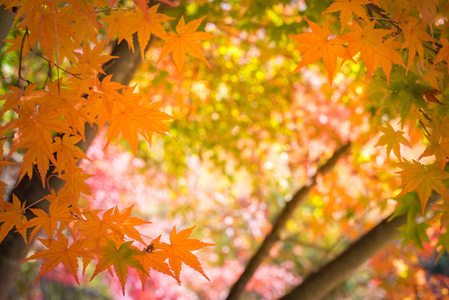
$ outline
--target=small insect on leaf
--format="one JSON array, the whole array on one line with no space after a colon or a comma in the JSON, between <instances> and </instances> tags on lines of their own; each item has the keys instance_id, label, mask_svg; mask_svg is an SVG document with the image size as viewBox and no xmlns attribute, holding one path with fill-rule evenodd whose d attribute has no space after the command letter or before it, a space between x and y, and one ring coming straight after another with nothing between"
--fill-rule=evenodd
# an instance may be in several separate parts
<instances>
[{"instance_id":1,"label":"small insect on leaf","mask_svg":"<svg viewBox=\"0 0 449 300\"><path fill-rule=\"evenodd\" d=\"M155 247L153 243L150 244L145 248L142 250L142 252L147 253L152 253L155 249Z\"/></svg>"}]
</instances>

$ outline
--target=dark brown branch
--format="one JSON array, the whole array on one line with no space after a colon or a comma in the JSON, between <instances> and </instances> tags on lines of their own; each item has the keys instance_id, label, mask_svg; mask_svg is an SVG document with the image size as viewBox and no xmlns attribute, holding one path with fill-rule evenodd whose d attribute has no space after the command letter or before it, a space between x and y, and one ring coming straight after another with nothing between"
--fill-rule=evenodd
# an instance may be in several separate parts
<instances>
[{"instance_id":1,"label":"dark brown branch","mask_svg":"<svg viewBox=\"0 0 449 300\"><path fill-rule=\"evenodd\" d=\"M269 254L270 249L274 246L274 244L280 240L280 232L285 226L287 222L291 217L298 206L304 200L311 190L316 184L316 179L318 174L324 175L330 171L340 159L348 154L352 144L348 143L340 147L327 162L320 167L314 176L310 178L308 182L300 189L296 192L290 201L286 203L285 207L277 218L272 228L272 231L267 235L257 251L250 260L244 271L231 289L227 299L229 300L234 299L238 299L244 291L247 284L263 261Z\"/></svg>"}]
</instances>

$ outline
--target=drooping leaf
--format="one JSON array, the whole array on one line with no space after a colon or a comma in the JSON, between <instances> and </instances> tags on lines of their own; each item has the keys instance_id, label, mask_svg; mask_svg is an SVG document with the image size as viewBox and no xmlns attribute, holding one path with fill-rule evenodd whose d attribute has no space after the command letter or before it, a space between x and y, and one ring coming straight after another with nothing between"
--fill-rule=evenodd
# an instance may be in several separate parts
<instances>
[{"instance_id":1,"label":"drooping leaf","mask_svg":"<svg viewBox=\"0 0 449 300\"><path fill-rule=\"evenodd\" d=\"M86 250L82 240L78 240L74 242L68 247L68 240L59 230L57 235L58 239L38 239L49 249L45 250L42 250L23 260L21 262L37 259L46 259L42 264L39 275L34 283L35 284L46 274L52 270L62 262L73 276L79 285L78 274L78 257L91 257L92 255Z\"/></svg>"},{"instance_id":2,"label":"drooping leaf","mask_svg":"<svg viewBox=\"0 0 449 300\"><path fill-rule=\"evenodd\" d=\"M203 248L207 246L212 246L215 244L209 243L205 243L195 239L188 239L195 226L181 231L177 233L176 230L176 225L172 230L170 234L170 244L164 243L160 243L160 249L166 250L168 253L169 263L174 273L175 277L180 285L180 272L182 267L182 263L184 263L200 273L208 280L210 280L204 272L197 258L191 251L198 250Z\"/></svg>"},{"instance_id":3,"label":"drooping leaf","mask_svg":"<svg viewBox=\"0 0 449 300\"><path fill-rule=\"evenodd\" d=\"M145 271L136 256L143 255L140 251L134 247L131 246L133 241L126 242L120 245L118 249L116 244L113 240L106 238L106 246L102 247L101 257L92 276L90 280L91 280L95 277L101 272L113 265L115 272L121 283L123 294L125 296L125 285L127 278L128 270L128 266L132 267L144 272Z\"/></svg>"}]
</instances>

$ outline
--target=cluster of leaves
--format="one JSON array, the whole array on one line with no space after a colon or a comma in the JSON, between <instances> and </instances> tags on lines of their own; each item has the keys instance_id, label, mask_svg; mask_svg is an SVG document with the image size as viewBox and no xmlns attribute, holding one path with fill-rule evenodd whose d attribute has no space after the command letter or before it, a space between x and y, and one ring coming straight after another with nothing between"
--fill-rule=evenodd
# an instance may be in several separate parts
<instances>
[{"instance_id":1,"label":"cluster of leaves","mask_svg":"<svg viewBox=\"0 0 449 300\"><path fill-rule=\"evenodd\" d=\"M343 62L362 60L365 66L368 79L373 80L373 74L376 74L373 85L377 94L372 94L372 99L382 103L382 108L376 113L384 118L385 126L379 129L385 134L379 138L378 145L386 145L388 154L393 151L400 163L402 183L402 191L398 196L417 191L423 216L432 191L439 193L444 199L444 203L436 206L440 212L442 229L448 225L447 215L449 198L444 182L449 176L445 169L449 152L449 136L446 104L449 93L447 56L449 48L447 22L448 4L444 1L412 1L402 2L362 0L358 1L337 0L321 14L338 13L340 22L338 33L332 35L326 21L322 27L306 18L312 32L288 36L300 42L300 51L305 54L296 70L321 59L328 73L331 85L339 57ZM403 130L395 130L386 120L396 120L399 115L402 129L412 130L419 126L428 142L427 147L418 158L411 155L407 160L401 155L401 145L412 147ZM407 230L405 240L413 239L420 247L422 238L417 236L415 230ZM408 227L413 226L416 210L414 210ZM425 163L419 162L423 157L432 157ZM397 215L407 213L408 209L402 209ZM449 251L449 245L442 243L445 249Z\"/></svg>"},{"instance_id":2,"label":"cluster of leaves","mask_svg":"<svg viewBox=\"0 0 449 300\"><path fill-rule=\"evenodd\" d=\"M94 210L80 204L80 196L92 194L85 182L90 176L78 166L80 159L89 159L78 144L85 139L85 126L96 126L100 129L108 122L108 143L123 136L136 154L139 135L151 142L152 133L165 133L168 129L163 122L173 117L158 110L161 103L152 103L147 95L136 92L136 86L128 86L112 81L112 74L107 76L101 65L116 57L102 54L108 42L118 35L119 41L125 39L133 49L133 35L137 34L142 56L151 36L157 36L165 42L160 55L159 61L172 52L179 71L183 69L186 53L207 62L197 41L215 37L210 34L196 31L204 17L186 24L182 17L176 28L177 32L167 32L161 24L172 18L157 12L159 5L148 7L146 0L126 4L99 0L94 2L43 0L35 1L5 0L0 3L16 13L15 37L6 41L10 44L8 51L19 51L20 59L17 86L10 86L10 92L0 97L4 101L0 115L12 112L17 117L1 126L2 135L1 146L8 142L9 150L0 166L11 165L10 158L16 152L24 153L19 172L19 179L38 173L43 187L47 187L50 178L56 177L64 181L62 188L27 206L26 199L18 199L14 194L12 203L0 201L0 243L11 230L19 231L28 245L42 228L48 239L39 239L46 248L25 259L45 259L37 280L62 262L78 282L78 258L82 258L84 268L93 261L97 262L93 277L105 270L111 271L112 265L120 280L123 291L129 266L138 270L144 287L151 268L173 277L180 283L180 274L182 262L195 269L208 279L196 257L190 252L212 244L188 238L194 227L177 232L175 227L171 232L169 244L159 241L160 236L148 243L134 226L150 223L138 218L130 217L132 206L120 211L117 206L104 211ZM48 61L50 68L49 76L43 82L32 82L24 75L22 62L26 58ZM49 202L49 211L31 207L39 202ZM28 221L24 215L29 210L36 216ZM132 242L140 242L145 250L139 250ZM107 27L107 37L103 41L101 31ZM31 234L27 237L27 229L32 229Z\"/></svg>"}]
</instances>

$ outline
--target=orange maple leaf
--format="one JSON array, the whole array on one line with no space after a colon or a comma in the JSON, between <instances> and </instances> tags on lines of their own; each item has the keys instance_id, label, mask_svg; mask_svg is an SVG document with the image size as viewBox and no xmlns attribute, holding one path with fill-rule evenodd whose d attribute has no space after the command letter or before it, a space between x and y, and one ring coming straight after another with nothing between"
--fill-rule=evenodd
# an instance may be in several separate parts
<instances>
[{"instance_id":1,"label":"orange maple leaf","mask_svg":"<svg viewBox=\"0 0 449 300\"><path fill-rule=\"evenodd\" d=\"M306 49L303 57L297 68L293 71L294 73L304 66L314 63L322 59L329 76L329 80L331 84L336 65L337 57L343 57L345 49L342 45L346 42L341 37L331 36L326 22L325 21L322 28L315 23L306 18L307 21L313 32L312 33L308 32L294 35L286 35L300 42L302 47Z\"/></svg>"},{"instance_id":2,"label":"orange maple leaf","mask_svg":"<svg viewBox=\"0 0 449 300\"><path fill-rule=\"evenodd\" d=\"M93 176L84 172L81 168L77 167L71 172L67 172L57 176L65 181L65 183L59 193L65 193L69 195L76 195L78 196L81 192L87 195L91 194L90 188L88 186L85 182L85 180Z\"/></svg>"},{"instance_id":3,"label":"orange maple leaf","mask_svg":"<svg viewBox=\"0 0 449 300\"><path fill-rule=\"evenodd\" d=\"M139 102L142 95L130 93L131 89L127 89L124 93L124 103L122 104L115 105L112 113L108 130L108 138L106 146L121 133L132 149L137 156L138 136L139 133L147 139L151 143L151 135L153 132L162 133L169 131L163 121L173 119L173 117L165 113L158 110L160 104L153 104L148 107L146 107ZM138 97L133 97L134 95L138 95Z\"/></svg>"},{"instance_id":4,"label":"orange maple leaf","mask_svg":"<svg viewBox=\"0 0 449 300\"><path fill-rule=\"evenodd\" d=\"M121 6L117 11L111 10L111 14L102 18L102 21L108 23L108 30L106 42L109 42L114 36L118 35L118 44L124 39L128 42L128 46L134 51L134 47L132 38L132 34L135 32L134 27L136 23L136 10L124 10Z\"/></svg>"},{"instance_id":5,"label":"orange maple leaf","mask_svg":"<svg viewBox=\"0 0 449 300\"><path fill-rule=\"evenodd\" d=\"M93 70L99 73L106 74L102 68L101 65L110 60L118 57L116 56L106 55L102 55L102 53L105 48L105 42L99 43L95 45L93 49L90 48L90 44L88 42L84 42L82 49L82 53L78 52L75 52L76 57L77 55L78 61L76 64L78 69L73 72L74 74L81 73L83 74L88 73L92 73L92 69Z\"/></svg>"},{"instance_id":6,"label":"orange maple leaf","mask_svg":"<svg viewBox=\"0 0 449 300\"><path fill-rule=\"evenodd\" d=\"M131 206L126 208L120 212L118 208L115 209L114 214L121 216L115 221L121 230L121 236L126 235L131 238L144 244L145 244L138 230L135 229L134 226L138 226L146 224L150 224L152 222L145 221L139 218L135 217L129 217L133 206Z\"/></svg>"},{"instance_id":7,"label":"orange maple leaf","mask_svg":"<svg viewBox=\"0 0 449 300\"><path fill-rule=\"evenodd\" d=\"M431 206L432 206L439 211L442 212L440 219L440 228L442 229L449 225L449 203L448 201L444 201L443 204L431 204Z\"/></svg>"},{"instance_id":8,"label":"orange maple leaf","mask_svg":"<svg viewBox=\"0 0 449 300\"><path fill-rule=\"evenodd\" d=\"M422 213L424 216L425 209L432 190L434 190L446 199L449 199L449 196L445 186L442 182L443 179L449 178L449 173L443 171L435 164L428 166L426 166L414 160L413 159L413 164L407 161L399 163L399 167L404 170L396 173L401 174L403 185L403 189L397 197L413 191L417 191L422 207Z\"/></svg>"},{"instance_id":9,"label":"orange maple leaf","mask_svg":"<svg viewBox=\"0 0 449 300\"><path fill-rule=\"evenodd\" d=\"M0 100L6 100L2 107L1 114L2 116L5 112L17 107L21 107L21 109L25 109L31 111L33 111L37 104L38 106L43 98L47 95L47 91L43 90L36 90L38 83L34 83L27 86L27 87L23 92L20 88L13 86L9 86L11 92L0 96Z\"/></svg>"},{"instance_id":10,"label":"orange maple leaf","mask_svg":"<svg viewBox=\"0 0 449 300\"><path fill-rule=\"evenodd\" d=\"M2 201L1 207L0 218L0 223L4 223L0 227L0 244L6 236L13 227L15 227L25 240L25 244L27 240L26 231L22 226L27 220L25 216L25 202L21 203L19 199L13 193L13 203Z\"/></svg>"},{"instance_id":11,"label":"orange maple leaf","mask_svg":"<svg viewBox=\"0 0 449 300\"><path fill-rule=\"evenodd\" d=\"M442 38L441 37L440 42L443 46L439 51L434 61L434 65L438 63L439 62L445 61L446 63L449 59L449 42L446 38ZM449 73L449 64L447 64L448 70Z\"/></svg>"},{"instance_id":12,"label":"orange maple leaf","mask_svg":"<svg viewBox=\"0 0 449 300\"><path fill-rule=\"evenodd\" d=\"M160 4L158 4L146 9L137 9L137 17L136 21L135 30L137 33L142 59L144 56L145 48L149 41L152 33L153 34L160 38L164 38L166 34L165 30L160 23L173 19L173 18L163 14L157 13L158 8Z\"/></svg>"},{"instance_id":13,"label":"orange maple leaf","mask_svg":"<svg viewBox=\"0 0 449 300\"><path fill-rule=\"evenodd\" d=\"M402 44L401 42L394 40L394 38L388 38L383 44L387 52L380 55L376 55L375 58L374 67L380 64L387 78L387 84L389 84L390 73L391 73L393 63L403 66L405 68L402 58L401 54L395 50L401 48Z\"/></svg>"},{"instance_id":14,"label":"orange maple leaf","mask_svg":"<svg viewBox=\"0 0 449 300\"><path fill-rule=\"evenodd\" d=\"M371 0L338 0L331 4L321 15L325 14L340 11L340 22L342 27L341 31L342 33L346 25L349 21L353 14L353 13L367 21L369 20L363 5L371 3Z\"/></svg>"},{"instance_id":15,"label":"orange maple leaf","mask_svg":"<svg viewBox=\"0 0 449 300\"><path fill-rule=\"evenodd\" d=\"M20 263L31 260L38 259L45 259L41 266L40 272L34 284L35 284L47 273L53 269L62 262L64 265L74 277L77 283L79 284L78 275L78 257L93 257L91 253L85 250L82 240L77 240L68 247L68 239L59 230L57 234L58 239L43 239L37 238L49 249L40 251L21 261Z\"/></svg>"},{"instance_id":16,"label":"orange maple leaf","mask_svg":"<svg viewBox=\"0 0 449 300\"><path fill-rule=\"evenodd\" d=\"M399 161L403 161L400 152L400 143L406 146L411 147L409 142L404 136L403 138L404 131L399 130L395 131L389 123L385 121L385 127L378 128L385 134L380 137L376 145L375 146L387 145L387 155L389 156L392 149Z\"/></svg>"},{"instance_id":17,"label":"orange maple leaf","mask_svg":"<svg viewBox=\"0 0 449 300\"><path fill-rule=\"evenodd\" d=\"M168 251L169 263L174 273L175 277L179 284L181 283L180 278L180 273L182 265L182 262L189 266L200 273L208 280L210 280L204 272L196 256L189 251L199 250L207 246L211 246L216 245L211 243L207 243L194 239L187 239L191 234L193 230L196 226L183 230L177 233L176 230L176 225L172 230L170 234L170 244L164 243L160 243L160 249Z\"/></svg>"},{"instance_id":18,"label":"orange maple leaf","mask_svg":"<svg viewBox=\"0 0 449 300\"><path fill-rule=\"evenodd\" d=\"M203 32L196 32L199 26L206 16L193 20L186 25L183 16L182 16L176 27L176 32L170 32L162 38L166 41L165 42L157 62L158 63L171 52L173 52L173 58L179 72L183 70L186 53L203 61L210 68L212 68L204 56L202 49L198 42L199 41L220 37L209 33Z\"/></svg>"},{"instance_id":19,"label":"orange maple leaf","mask_svg":"<svg viewBox=\"0 0 449 300\"><path fill-rule=\"evenodd\" d=\"M83 159L90 160L80 148L76 144L80 141L80 137L65 135L62 137L54 137L53 151L56 152L56 156L58 164L60 171L64 170L69 173L74 171L76 169L76 165L79 159Z\"/></svg>"},{"instance_id":20,"label":"orange maple leaf","mask_svg":"<svg viewBox=\"0 0 449 300\"><path fill-rule=\"evenodd\" d=\"M127 278L128 270L128 266L130 266L144 272L145 271L136 256L143 254L136 248L131 246L134 241L129 241L122 244L120 246L117 250L117 244L112 240L107 238L106 239L107 246L103 246L101 250L101 255L100 259L92 276L90 280L91 280L98 274L111 266L113 266L116 274L118 277L121 283L123 294L125 296L125 285Z\"/></svg>"},{"instance_id":21,"label":"orange maple leaf","mask_svg":"<svg viewBox=\"0 0 449 300\"><path fill-rule=\"evenodd\" d=\"M441 171L444 171L445 166L447 161L447 157L449 157L449 137L435 136L426 136L426 137L430 143L430 144L421 155L419 158L420 159L427 156L435 155L436 160L439 164Z\"/></svg>"},{"instance_id":22,"label":"orange maple leaf","mask_svg":"<svg viewBox=\"0 0 449 300\"><path fill-rule=\"evenodd\" d=\"M434 40L425 30L428 24L420 22L420 20L409 16L406 20L405 27L402 23L401 29L403 30L404 39L404 43L402 49L408 48L408 54L407 71L415 57L417 52L420 59L422 65L424 65L424 49L423 42L428 41L432 41Z\"/></svg>"},{"instance_id":23,"label":"orange maple leaf","mask_svg":"<svg viewBox=\"0 0 449 300\"><path fill-rule=\"evenodd\" d=\"M345 60L352 59L359 51L367 69L367 76L370 77L372 73L376 70L379 65L379 61L377 59L377 65L375 57L379 55L384 56L393 61L393 57L390 57L390 53L382 42L382 38L386 35L392 32L392 30L380 29L375 29L376 20L364 26L359 26L358 24L354 24L352 31L344 35L344 39L348 40L349 44L345 51Z\"/></svg>"},{"instance_id":24,"label":"orange maple leaf","mask_svg":"<svg viewBox=\"0 0 449 300\"><path fill-rule=\"evenodd\" d=\"M30 142L26 146L27 150L24 155L23 160L18 173L20 181L26 174L30 178L32 178L33 171L35 170L36 166L40 176L43 186L45 186L45 179L47 175L49 168L49 159L45 150L45 149L36 144Z\"/></svg>"},{"instance_id":25,"label":"orange maple leaf","mask_svg":"<svg viewBox=\"0 0 449 300\"><path fill-rule=\"evenodd\" d=\"M150 277L150 270L153 269L157 271L170 276L175 277L169 265L165 261L168 257L167 251L159 251L160 240L161 236L157 237L159 238L154 239L151 243L147 248L143 250L144 255L137 256L137 258L143 267L145 271L144 272L139 270L139 274L141 281L142 285L142 289L144 289L146 280ZM152 250L146 250L150 248Z\"/></svg>"},{"instance_id":26,"label":"orange maple leaf","mask_svg":"<svg viewBox=\"0 0 449 300\"><path fill-rule=\"evenodd\" d=\"M113 214L114 208L109 208L103 215L102 220L94 213L85 213L86 220L79 225L79 229L81 232L81 237L86 237L87 241L85 243L89 249L94 249L101 245L101 240L107 233L108 230L116 234L123 236L120 227L115 223L122 217L118 214Z\"/></svg>"},{"instance_id":27,"label":"orange maple leaf","mask_svg":"<svg viewBox=\"0 0 449 300\"><path fill-rule=\"evenodd\" d=\"M67 206L59 204L59 202L57 199L51 203L49 207L49 213L47 214L44 210L40 209L29 209L37 216L29 220L19 229L25 229L29 228L34 227L30 235L29 241L27 249L38 232L42 229L47 235L51 240L58 227L58 222L69 222L73 220Z\"/></svg>"}]
</instances>

